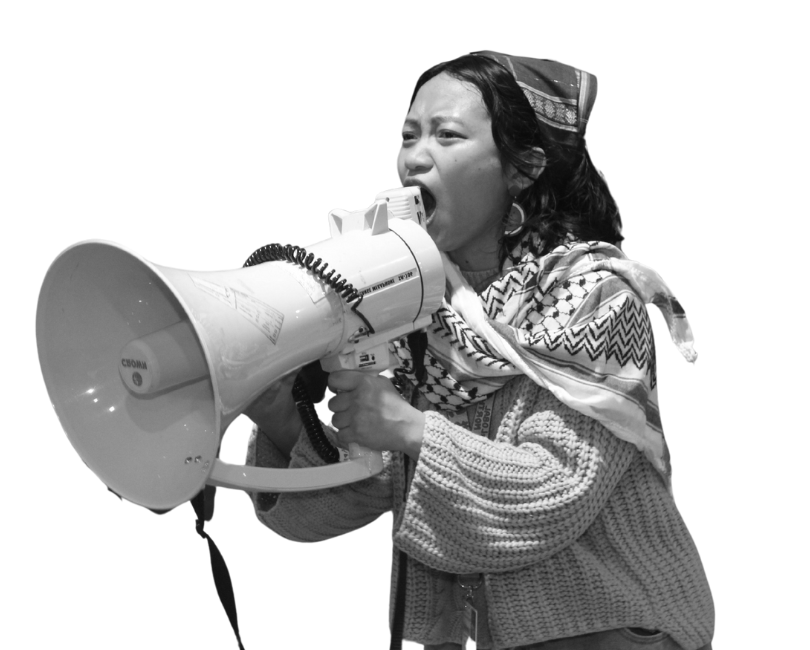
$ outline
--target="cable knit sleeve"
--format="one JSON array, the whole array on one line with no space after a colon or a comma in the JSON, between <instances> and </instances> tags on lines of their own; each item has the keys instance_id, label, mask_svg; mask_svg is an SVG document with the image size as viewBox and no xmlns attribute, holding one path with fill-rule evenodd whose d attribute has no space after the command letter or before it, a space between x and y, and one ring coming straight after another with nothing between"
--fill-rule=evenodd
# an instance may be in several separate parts
<instances>
[{"instance_id":1,"label":"cable knit sleeve","mask_svg":"<svg viewBox=\"0 0 810 650\"><path fill-rule=\"evenodd\" d=\"M427 412L423 443L404 508L395 522L394 543L413 558L437 570L454 573L503 572L526 567L554 555L578 539L593 522L637 452L633 446L617 438L596 421L574 411L524 377L504 386L499 395L502 417L494 442L450 422L437 412Z\"/></svg>"},{"instance_id":2,"label":"cable knit sleeve","mask_svg":"<svg viewBox=\"0 0 810 650\"><path fill-rule=\"evenodd\" d=\"M293 541L312 542L328 539L357 529L373 521L392 507L391 466L390 454L383 453L384 467L381 473L358 482L332 488L301 492L289 492L269 494L250 493L258 519L277 533ZM247 465L282 468L320 467L323 463L305 435L300 435L288 461L264 433L255 429L248 448Z\"/></svg>"}]
</instances>

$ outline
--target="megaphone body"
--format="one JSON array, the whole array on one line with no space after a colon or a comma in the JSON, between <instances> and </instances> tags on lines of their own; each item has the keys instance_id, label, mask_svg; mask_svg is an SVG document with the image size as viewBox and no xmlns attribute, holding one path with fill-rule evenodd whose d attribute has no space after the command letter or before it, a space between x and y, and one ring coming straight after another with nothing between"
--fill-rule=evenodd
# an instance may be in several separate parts
<instances>
[{"instance_id":1,"label":"megaphone body","mask_svg":"<svg viewBox=\"0 0 810 650\"><path fill-rule=\"evenodd\" d=\"M352 213L336 211L330 214L331 238L295 252L291 258L222 272L198 272L158 266L117 245L96 240L68 247L51 265L40 292L37 315L37 341L42 371L51 400L66 434L82 459L112 491L132 502L156 510L168 510L194 497L206 484L260 491L306 490L332 486L371 476L383 467L379 453L354 448L348 460L321 468L279 470L227 464L217 459L222 436L232 421L274 381L318 358L327 371L348 367L379 372L388 367L387 342L426 326L441 303L445 283L441 257L425 229L418 188L403 188L380 194L368 210Z\"/></svg>"}]
</instances>

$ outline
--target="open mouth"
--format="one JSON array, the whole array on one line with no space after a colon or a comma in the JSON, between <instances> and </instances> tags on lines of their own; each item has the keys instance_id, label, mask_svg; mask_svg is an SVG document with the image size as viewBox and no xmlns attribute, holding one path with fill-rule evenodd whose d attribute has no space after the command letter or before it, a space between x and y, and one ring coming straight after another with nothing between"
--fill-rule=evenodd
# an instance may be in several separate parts
<instances>
[{"instance_id":1,"label":"open mouth","mask_svg":"<svg viewBox=\"0 0 810 650\"><path fill-rule=\"evenodd\" d=\"M436 207L436 199L429 190L424 187L420 186L420 189L425 210L427 221L428 224L434 215Z\"/></svg>"}]
</instances>

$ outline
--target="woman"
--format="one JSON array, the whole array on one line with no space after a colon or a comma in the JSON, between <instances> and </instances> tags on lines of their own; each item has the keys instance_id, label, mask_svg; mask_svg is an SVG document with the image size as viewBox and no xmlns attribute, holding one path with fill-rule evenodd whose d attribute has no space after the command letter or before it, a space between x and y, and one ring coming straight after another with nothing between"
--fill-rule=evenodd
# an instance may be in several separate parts
<instances>
[{"instance_id":1,"label":"woman","mask_svg":"<svg viewBox=\"0 0 810 650\"><path fill-rule=\"evenodd\" d=\"M597 90L594 76L558 63L480 52L429 69L418 81L405 122L398 167L402 184L422 187L430 235L448 258L448 296L427 334L396 342L398 390L388 379L347 371L330 374L334 435L341 447L353 442L384 452L385 469L377 476L352 485L311 493L253 496L258 516L266 525L292 540L315 541L356 529L389 510L394 510L393 633L435 649L460 648L468 636L477 637L477 648L709 648L713 630L713 604L699 556L669 493L669 464L656 404L654 350L645 301L660 305L686 358L693 358L688 327L679 306L655 273L625 259L616 246L621 240L619 211L585 150L584 132ZM275 387L247 413L257 424L247 462L265 466L298 467L322 464L302 429L286 389Z\"/></svg>"}]
</instances>

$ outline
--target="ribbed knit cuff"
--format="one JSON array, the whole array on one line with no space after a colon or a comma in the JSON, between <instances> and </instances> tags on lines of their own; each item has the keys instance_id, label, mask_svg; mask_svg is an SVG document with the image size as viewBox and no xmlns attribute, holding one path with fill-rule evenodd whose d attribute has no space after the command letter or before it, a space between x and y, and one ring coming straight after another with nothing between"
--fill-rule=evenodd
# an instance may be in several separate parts
<instances>
[{"instance_id":1,"label":"ribbed knit cuff","mask_svg":"<svg viewBox=\"0 0 810 650\"><path fill-rule=\"evenodd\" d=\"M257 426L255 426L249 442L246 460L246 465L279 469L315 467L325 464L309 441L309 436L305 434L303 427L289 457L279 450L270 437ZM267 492L254 492L249 494L257 511L266 513L277 504L279 493Z\"/></svg>"},{"instance_id":2,"label":"ribbed knit cuff","mask_svg":"<svg viewBox=\"0 0 810 650\"><path fill-rule=\"evenodd\" d=\"M246 465L279 469L287 467L289 461L281 451L277 448L268 435L263 432L258 425L255 425L249 441L246 460ZM274 506L278 498L278 494L270 492L247 492L252 501L256 512L266 512Z\"/></svg>"},{"instance_id":3,"label":"ribbed knit cuff","mask_svg":"<svg viewBox=\"0 0 810 650\"><path fill-rule=\"evenodd\" d=\"M394 534L394 542L399 548L418 561L438 570L456 573L466 573L479 570L470 565L463 543L457 544L458 540L466 539L468 544L475 546L475 528L479 523L475 515L461 513L469 499L462 488L463 481L459 466L482 448L487 440L451 423L437 412L425 412L425 426L420 453L403 510L400 514Z\"/></svg>"}]
</instances>

